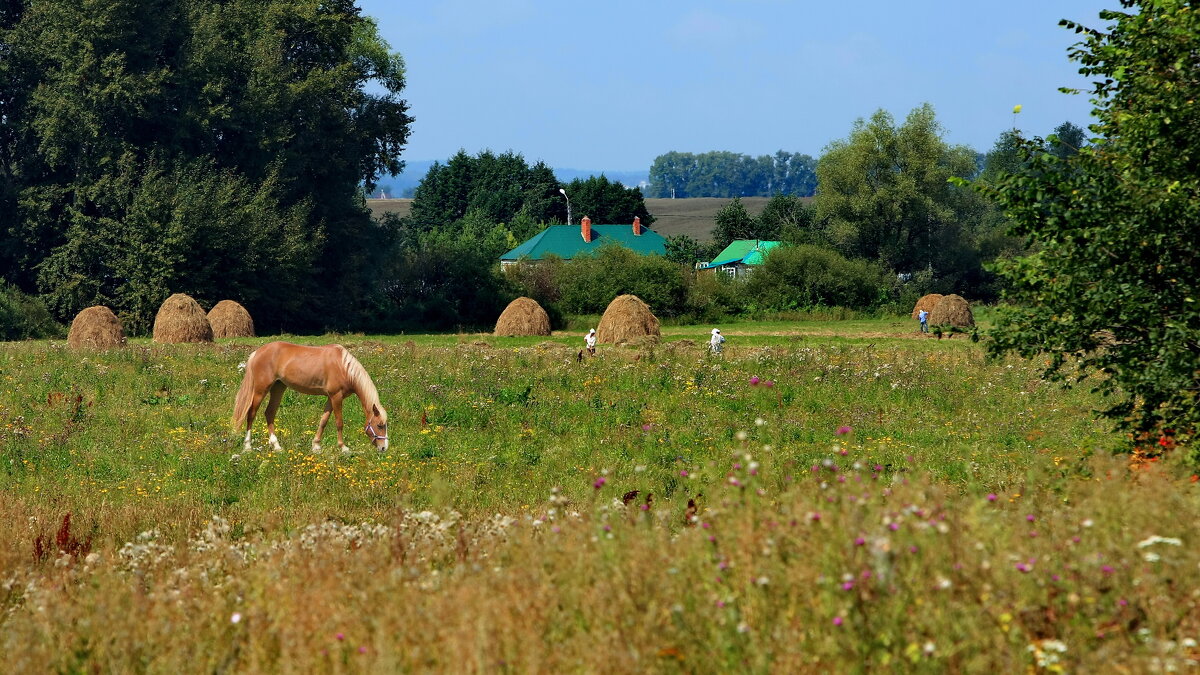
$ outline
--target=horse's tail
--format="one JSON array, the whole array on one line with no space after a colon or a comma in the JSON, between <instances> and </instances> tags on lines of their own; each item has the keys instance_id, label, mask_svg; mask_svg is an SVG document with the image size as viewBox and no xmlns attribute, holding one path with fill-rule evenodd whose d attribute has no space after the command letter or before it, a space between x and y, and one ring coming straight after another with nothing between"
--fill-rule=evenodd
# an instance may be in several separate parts
<instances>
[{"instance_id":1,"label":"horse's tail","mask_svg":"<svg viewBox=\"0 0 1200 675\"><path fill-rule=\"evenodd\" d=\"M251 364L256 352L252 352L246 360L244 376L236 395L233 415L231 419L231 424L234 429L240 431L246 423L246 417L253 399L253 381Z\"/></svg>"}]
</instances>

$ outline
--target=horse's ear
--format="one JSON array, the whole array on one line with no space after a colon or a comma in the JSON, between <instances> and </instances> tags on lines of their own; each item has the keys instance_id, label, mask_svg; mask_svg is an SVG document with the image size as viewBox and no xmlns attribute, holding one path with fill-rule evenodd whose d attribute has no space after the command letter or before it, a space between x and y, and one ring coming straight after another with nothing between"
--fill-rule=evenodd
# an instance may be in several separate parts
<instances>
[{"instance_id":1,"label":"horse's ear","mask_svg":"<svg viewBox=\"0 0 1200 675\"><path fill-rule=\"evenodd\" d=\"M381 415L379 408L377 404L372 404L372 408L373 412L376 417L380 417Z\"/></svg>"}]
</instances>

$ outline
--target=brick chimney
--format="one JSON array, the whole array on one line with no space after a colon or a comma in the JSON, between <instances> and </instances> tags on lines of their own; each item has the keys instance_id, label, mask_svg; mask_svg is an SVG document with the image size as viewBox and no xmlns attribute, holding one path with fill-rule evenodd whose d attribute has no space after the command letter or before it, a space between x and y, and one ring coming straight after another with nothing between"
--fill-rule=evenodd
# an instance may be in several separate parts
<instances>
[{"instance_id":1,"label":"brick chimney","mask_svg":"<svg viewBox=\"0 0 1200 675\"><path fill-rule=\"evenodd\" d=\"M640 216L635 216L632 226L632 231L635 236L641 236L643 233L643 228L640 221Z\"/></svg>"},{"instance_id":2,"label":"brick chimney","mask_svg":"<svg viewBox=\"0 0 1200 675\"><path fill-rule=\"evenodd\" d=\"M591 226L591 219L585 215L581 221L581 234L584 241L589 243L593 241L593 236Z\"/></svg>"}]
</instances>

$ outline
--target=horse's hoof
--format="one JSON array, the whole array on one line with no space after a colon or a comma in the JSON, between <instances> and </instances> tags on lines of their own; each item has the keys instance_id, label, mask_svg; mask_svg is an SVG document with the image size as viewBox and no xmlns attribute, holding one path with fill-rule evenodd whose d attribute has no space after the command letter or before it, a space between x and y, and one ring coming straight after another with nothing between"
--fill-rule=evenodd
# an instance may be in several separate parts
<instances>
[{"instance_id":1,"label":"horse's hoof","mask_svg":"<svg viewBox=\"0 0 1200 675\"><path fill-rule=\"evenodd\" d=\"M318 443L314 442L311 447L312 453L316 453L321 451L321 445Z\"/></svg>"}]
</instances>

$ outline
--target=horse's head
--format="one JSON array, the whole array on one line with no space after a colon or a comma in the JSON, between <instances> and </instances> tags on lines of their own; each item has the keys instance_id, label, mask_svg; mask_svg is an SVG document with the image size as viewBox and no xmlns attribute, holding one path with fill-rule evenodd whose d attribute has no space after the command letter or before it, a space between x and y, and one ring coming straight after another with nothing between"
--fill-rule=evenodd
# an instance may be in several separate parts
<instances>
[{"instance_id":1,"label":"horse's head","mask_svg":"<svg viewBox=\"0 0 1200 675\"><path fill-rule=\"evenodd\" d=\"M387 450L388 446L387 425L387 413L377 404L372 404L372 416L366 421L364 429L365 434L370 438L377 449L382 452Z\"/></svg>"}]
</instances>

